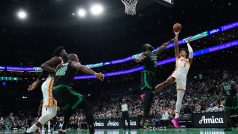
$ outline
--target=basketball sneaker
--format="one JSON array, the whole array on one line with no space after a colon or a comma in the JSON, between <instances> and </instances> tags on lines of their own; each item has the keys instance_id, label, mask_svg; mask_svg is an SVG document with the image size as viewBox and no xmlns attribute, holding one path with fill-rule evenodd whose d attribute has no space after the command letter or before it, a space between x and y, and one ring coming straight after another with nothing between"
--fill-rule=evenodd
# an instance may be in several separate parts
<instances>
[{"instance_id":1,"label":"basketball sneaker","mask_svg":"<svg viewBox=\"0 0 238 134\"><path fill-rule=\"evenodd\" d=\"M179 118L174 118L173 117L172 122L175 128L179 128L180 127L179 124Z\"/></svg>"}]
</instances>

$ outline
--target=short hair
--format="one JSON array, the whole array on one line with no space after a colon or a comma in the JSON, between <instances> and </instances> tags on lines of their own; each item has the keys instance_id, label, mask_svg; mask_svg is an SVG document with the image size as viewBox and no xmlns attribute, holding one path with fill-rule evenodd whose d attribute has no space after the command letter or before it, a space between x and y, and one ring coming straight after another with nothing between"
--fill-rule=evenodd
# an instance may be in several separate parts
<instances>
[{"instance_id":1,"label":"short hair","mask_svg":"<svg viewBox=\"0 0 238 134\"><path fill-rule=\"evenodd\" d=\"M188 49L184 48L181 48L180 51L184 50L187 54L188 56L189 52Z\"/></svg>"},{"instance_id":2,"label":"short hair","mask_svg":"<svg viewBox=\"0 0 238 134\"><path fill-rule=\"evenodd\" d=\"M147 43L142 45L142 50L143 52L148 51L153 51L154 49L152 45L151 47L151 45Z\"/></svg>"},{"instance_id":3,"label":"short hair","mask_svg":"<svg viewBox=\"0 0 238 134\"><path fill-rule=\"evenodd\" d=\"M72 60L75 55L74 53L71 53L67 56L68 60Z\"/></svg>"},{"instance_id":4,"label":"short hair","mask_svg":"<svg viewBox=\"0 0 238 134\"><path fill-rule=\"evenodd\" d=\"M53 56L60 56L61 51L65 49L64 48L63 46L58 46L53 52Z\"/></svg>"}]
</instances>

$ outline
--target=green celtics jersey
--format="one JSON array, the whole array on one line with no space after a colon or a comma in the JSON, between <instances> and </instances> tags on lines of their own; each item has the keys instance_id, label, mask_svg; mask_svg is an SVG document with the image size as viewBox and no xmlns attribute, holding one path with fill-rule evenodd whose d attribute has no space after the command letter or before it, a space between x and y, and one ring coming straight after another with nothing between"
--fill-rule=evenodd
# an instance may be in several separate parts
<instances>
[{"instance_id":1,"label":"green celtics jersey","mask_svg":"<svg viewBox=\"0 0 238 134\"><path fill-rule=\"evenodd\" d=\"M228 81L224 81L222 84L222 86L224 90L224 96L227 97L232 97L236 96L236 90L232 87L231 82L229 79Z\"/></svg>"},{"instance_id":2,"label":"green celtics jersey","mask_svg":"<svg viewBox=\"0 0 238 134\"><path fill-rule=\"evenodd\" d=\"M55 85L61 84L68 85L73 81L75 74L76 70L75 69L71 67L71 61L69 61L65 63L57 70L55 77L54 84Z\"/></svg>"},{"instance_id":3,"label":"green celtics jersey","mask_svg":"<svg viewBox=\"0 0 238 134\"><path fill-rule=\"evenodd\" d=\"M155 72L157 65L156 66L157 62L157 56L155 52L152 52L148 51L148 55L144 61L143 60L144 70L150 71L154 73L155 73Z\"/></svg>"}]
</instances>

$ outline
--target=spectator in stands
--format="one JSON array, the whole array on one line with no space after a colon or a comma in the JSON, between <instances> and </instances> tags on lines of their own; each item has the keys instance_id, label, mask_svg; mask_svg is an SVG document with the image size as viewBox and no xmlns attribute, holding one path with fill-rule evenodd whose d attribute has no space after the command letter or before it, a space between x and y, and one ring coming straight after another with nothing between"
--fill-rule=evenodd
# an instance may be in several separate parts
<instances>
[{"instance_id":1,"label":"spectator in stands","mask_svg":"<svg viewBox=\"0 0 238 134\"><path fill-rule=\"evenodd\" d=\"M170 115L167 109L168 108L162 110L162 117L160 121L161 125L162 128L167 129L165 128L169 127L170 121Z\"/></svg>"},{"instance_id":2,"label":"spectator in stands","mask_svg":"<svg viewBox=\"0 0 238 134\"><path fill-rule=\"evenodd\" d=\"M124 96L127 100L127 103L130 107L129 112L128 110L130 116L138 116L143 115L143 111L141 109L142 101L140 97L141 93L138 89L139 85L133 81L133 76L129 76L125 75L120 79L116 77L112 77L104 87L100 88L100 86L96 88L94 100L94 114L95 118L121 118L121 114L120 101ZM190 114L193 112L209 111L214 112L223 110L223 105L219 106L216 102L216 97L219 92L218 86L221 82L219 78L221 78L222 73L219 73L219 70L207 70L204 72L200 72L196 74L197 78L196 79L192 73L189 79L188 77L187 90L185 95L184 104L184 109L180 112L186 114ZM153 102L151 110L151 115L153 122L160 121L163 112L163 119L167 119L165 115L164 111L166 109L169 115L169 116L173 116L174 112L175 98L176 98L174 90L176 88L172 85L169 90L161 92L159 95L155 96ZM11 125L12 126L19 128L25 127L31 125L34 119L31 115L25 111L15 113L10 116L6 117L0 119L0 124L5 129L12 129ZM84 122L85 117L80 114L76 113L74 120L72 117L72 124L76 124L76 126L78 122ZM238 72L236 71L231 73L238 76ZM92 83L97 81L89 80L88 83ZM129 83L130 79L132 79L133 83ZM119 84L115 84L116 81ZM161 110L163 106L164 110ZM34 113L33 111L29 113Z\"/></svg>"},{"instance_id":3,"label":"spectator in stands","mask_svg":"<svg viewBox=\"0 0 238 134\"><path fill-rule=\"evenodd\" d=\"M128 110L128 105L125 99L123 99L121 107L122 115L122 125L125 130L126 128L125 121L127 121L128 127L129 130L130 128L130 122Z\"/></svg>"},{"instance_id":4,"label":"spectator in stands","mask_svg":"<svg viewBox=\"0 0 238 134\"><path fill-rule=\"evenodd\" d=\"M184 114L191 114L192 113L192 109L190 105L187 104L189 103L186 103L184 109Z\"/></svg>"},{"instance_id":5,"label":"spectator in stands","mask_svg":"<svg viewBox=\"0 0 238 134\"><path fill-rule=\"evenodd\" d=\"M159 109L158 111L154 110L153 113L152 118L153 116L152 121L156 128L160 127L159 126L160 121L162 117L162 112L160 113Z\"/></svg>"}]
</instances>

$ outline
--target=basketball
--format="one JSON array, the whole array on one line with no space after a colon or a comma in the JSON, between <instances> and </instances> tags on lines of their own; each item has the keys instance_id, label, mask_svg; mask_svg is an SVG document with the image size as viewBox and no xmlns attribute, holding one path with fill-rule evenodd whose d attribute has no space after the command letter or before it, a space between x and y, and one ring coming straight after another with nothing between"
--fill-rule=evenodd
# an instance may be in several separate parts
<instances>
[{"instance_id":1,"label":"basketball","mask_svg":"<svg viewBox=\"0 0 238 134\"><path fill-rule=\"evenodd\" d=\"M182 25L179 23L175 23L173 26L173 30L174 32L178 32L182 29Z\"/></svg>"}]
</instances>

